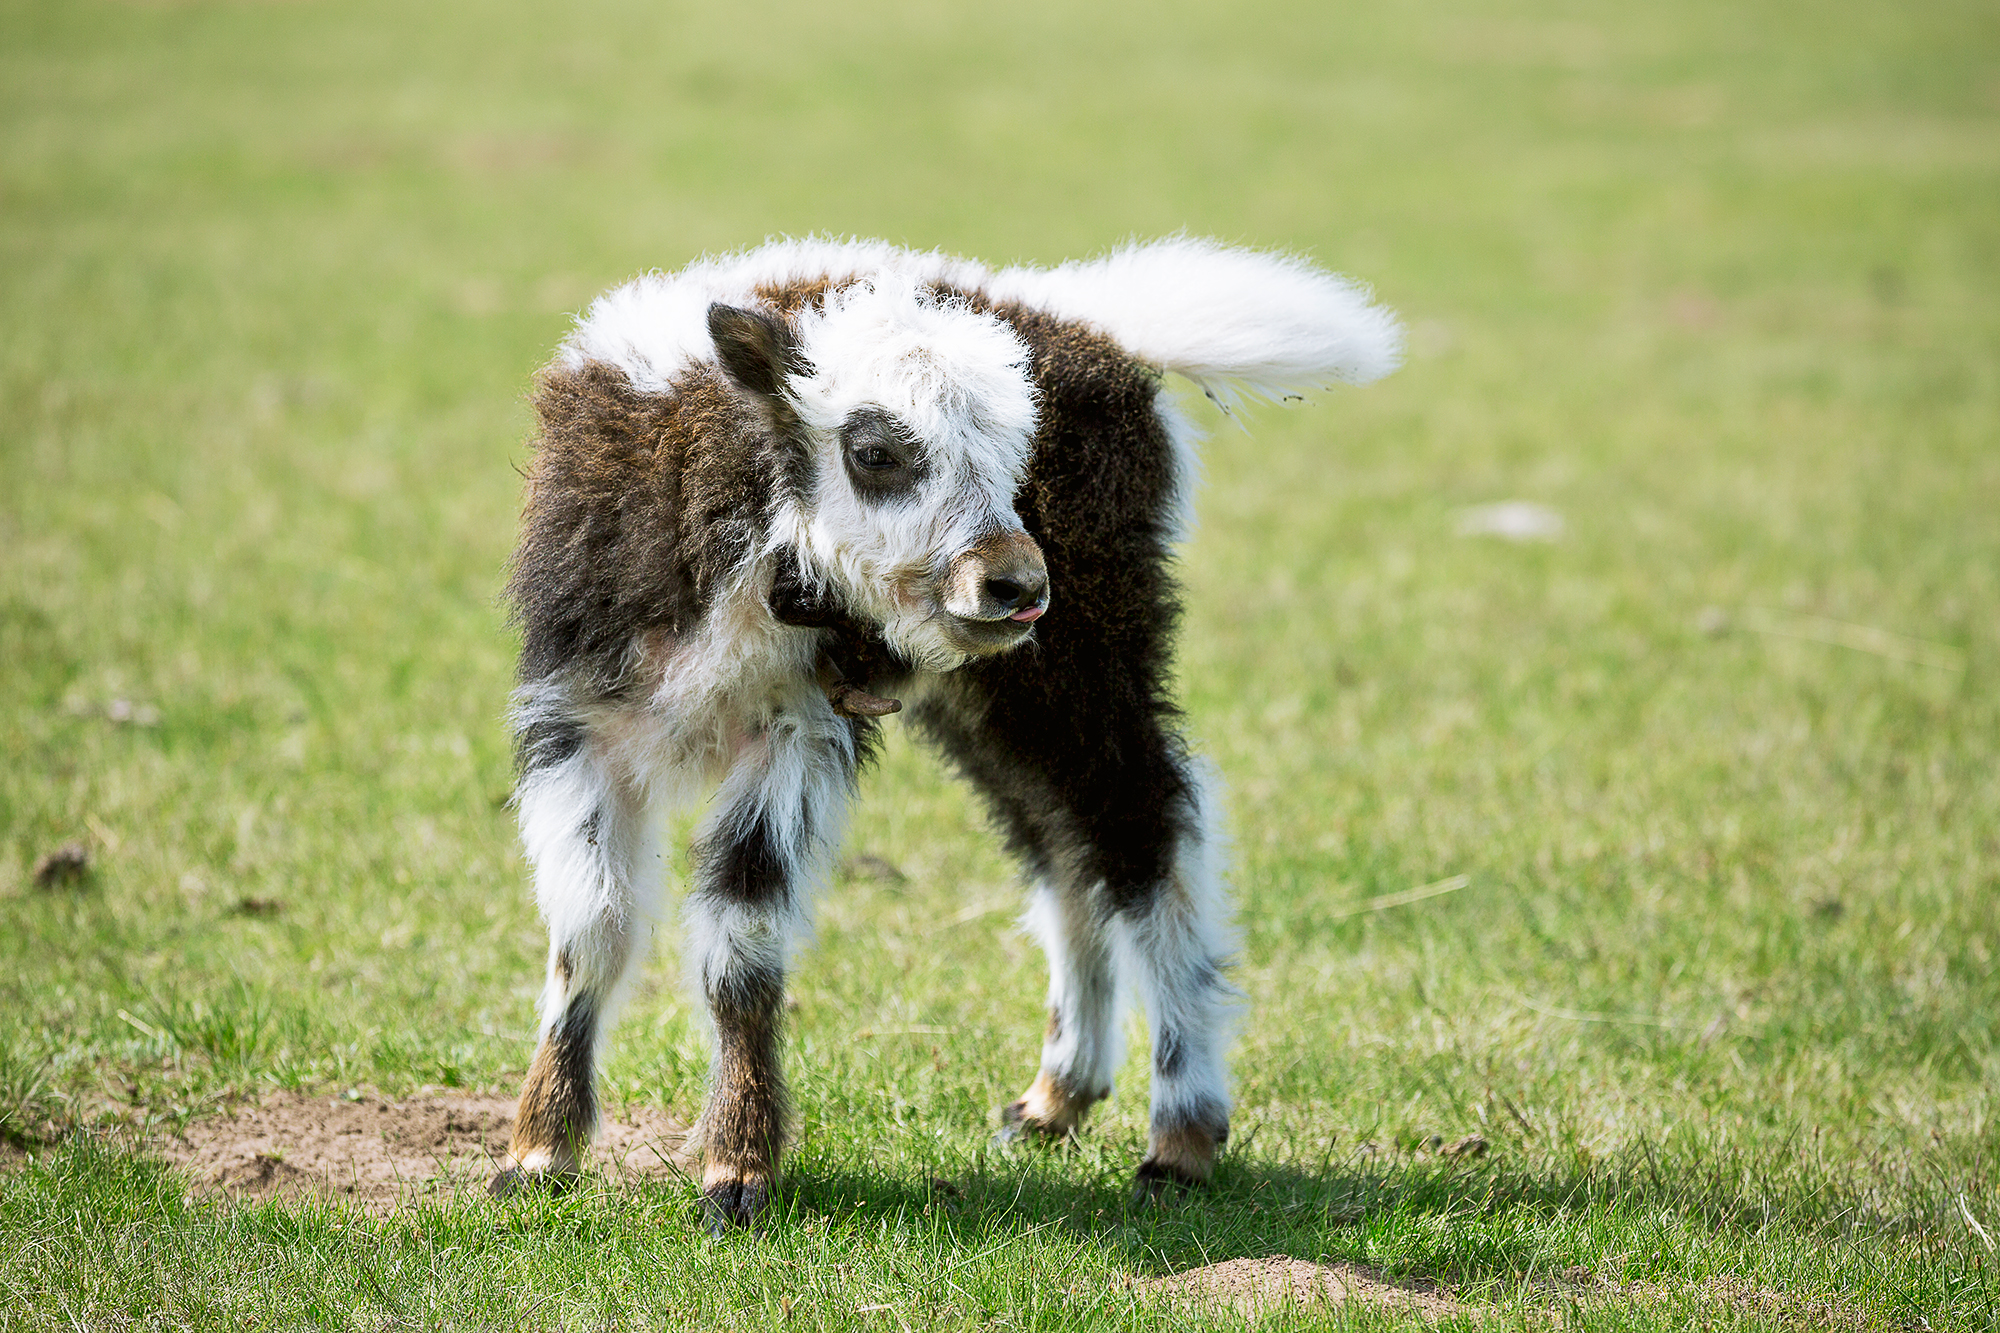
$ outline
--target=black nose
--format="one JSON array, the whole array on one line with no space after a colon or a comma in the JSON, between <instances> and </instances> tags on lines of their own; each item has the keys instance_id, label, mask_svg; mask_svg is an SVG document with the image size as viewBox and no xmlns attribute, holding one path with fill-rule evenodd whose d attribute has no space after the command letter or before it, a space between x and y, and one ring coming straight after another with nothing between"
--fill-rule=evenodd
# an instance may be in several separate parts
<instances>
[{"instance_id":1,"label":"black nose","mask_svg":"<svg viewBox=\"0 0 2000 1333\"><path fill-rule=\"evenodd\" d=\"M1010 578L987 578L984 583L984 594L1004 611L1011 612L1035 604L1047 588L1047 577L1031 574L1023 574Z\"/></svg>"}]
</instances>

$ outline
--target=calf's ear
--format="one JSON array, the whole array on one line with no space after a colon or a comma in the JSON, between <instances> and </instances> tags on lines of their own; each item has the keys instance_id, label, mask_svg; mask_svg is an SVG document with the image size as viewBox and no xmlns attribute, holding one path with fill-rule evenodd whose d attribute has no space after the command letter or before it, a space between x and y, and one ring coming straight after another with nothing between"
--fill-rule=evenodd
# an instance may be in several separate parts
<instances>
[{"instance_id":1,"label":"calf's ear","mask_svg":"<svg viewBox=\"0 0 2000 1333\"><path fill-rule=\"evenodd\" d=\"M707 325L725 372L740 386L769 399L779 399L784 378L804 368L794 333L778 318L757 310L718 303L708 307Z\"/></svg>"}]
</instances>

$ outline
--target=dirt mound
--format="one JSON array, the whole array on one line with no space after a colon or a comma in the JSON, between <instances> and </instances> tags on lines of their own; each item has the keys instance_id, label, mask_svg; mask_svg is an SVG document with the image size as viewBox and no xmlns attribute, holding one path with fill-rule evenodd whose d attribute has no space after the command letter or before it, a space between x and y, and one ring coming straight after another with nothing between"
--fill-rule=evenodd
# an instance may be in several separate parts
<instances>
[{"instance_id":1,"label":"dirt mound","mask_svg":"<svg viewBox=\"0 0 2000 1333\"><path fill-rule=\"evenodd\" d=\"M202 1185L239 1197L259 1199L317 1194L354 1201L379 1212L411 1198L463 1189L483 1190L504 1152L514 1110L513 1099L426 1093L399 1100L314 1097L296 1093L273 1095L260 1104L191 1122L183 1134L158 1145L165 1156L190 1170ZM607 1174L632 1178L669 1178L687 1169L686 1128L659 1111L643 1110L627 1117L607 1113L592 1155Z\"/></svg>"},{"instance_id":2,"label":"dirt mound","mask_svg":"<svg viewBox=\"0 0 2000 1333\"><path fill-rule=\"evenodd\" d=\"M1358 1264L1310 1262L1285 1256L1230 1260L1138 1283L1136 1292L1233 1309L1253 1319L1287 1308L1302 1306L1343 1307L1416 1316L1432 1324L1452 1316L1477 1320L1492 1311L1460 1302L1438 1284L1416 1279L1397 1279ZM1867 1332L1877 1328L1901 1327L1878 1319L1844 1296L1786 1292L1730 1276L1714 1277L1688 1287L1672 1288L1650 1281L1611 1281L1575 1267L1528 1284L1544 1309L1555 1302L1600 1309L1658 1305L1672 1299L1677 1292L1788 1326Z\"/></svg>"},{"instance_id":3,"label":"dirt mound","mask_svg":"<svg viewBox=\"0 0 2000 1333\"><path fill-rule=\"evenodd\" d=\"M1191 1269L1139 1284L1138 1291L1158 1296L1192 1298L1211 1304L1231 1306L1250 1317L1265 1314L1289 1304L1344 1306L1414 1314L1433 1322L1447 1317L1476 1313L1432 1283L1393 1279L1366 1267L1348 1263L1319 1263L1283 1256L1253 1259L1242 1258Z\"/></svg>"}]
</instances>

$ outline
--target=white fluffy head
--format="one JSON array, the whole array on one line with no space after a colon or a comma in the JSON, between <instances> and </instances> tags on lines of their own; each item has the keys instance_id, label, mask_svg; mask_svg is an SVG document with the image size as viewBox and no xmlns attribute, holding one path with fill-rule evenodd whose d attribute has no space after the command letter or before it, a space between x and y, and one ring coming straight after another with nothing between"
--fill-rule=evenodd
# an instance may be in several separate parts
<instances>
[{"instance_id":1,"label":"white fluffy head","mask_svg":"<svg viewBox=\"0 0 2000 1333\"><path fill-rule=\"evenodd\" d=\"M1012 501L1028 462L1037 416L1027 348L1004 322L944 299L903 275L881 274L830 294L822 305L797 317L798 348L809 369L788 379L786 392L809 436L817 489L808 512L795 513L782 536L804 556L808 576L835 588L853 609L883 626L886 640L913 663L948 670L970 654L943 602L951 562L994 534L1021 531ZM905 492L885 499L857 488L847 463L844 430L871 414L888 416L918 451L921 478Z\"/></svg>"},{"instance_id":2,"label":"white fluffy head","mask_svg":"<svg viewBox=\"0 0 2000 1333\"><path fill-rule=\"evenodd\" d=\"M851 409L872 406L888 409L937 450L940 458L961 458L973 468L1011 468L1010 480L1024 467L1037 417L1027 348L1007 324L953 301L937 299L930 290L902 276L885 274L831 293L820 308L803 311L798 322L801 350L814 372L791 382L799 407L820 414L811 424L836 427Z\"/></svg>"}]
</instances>

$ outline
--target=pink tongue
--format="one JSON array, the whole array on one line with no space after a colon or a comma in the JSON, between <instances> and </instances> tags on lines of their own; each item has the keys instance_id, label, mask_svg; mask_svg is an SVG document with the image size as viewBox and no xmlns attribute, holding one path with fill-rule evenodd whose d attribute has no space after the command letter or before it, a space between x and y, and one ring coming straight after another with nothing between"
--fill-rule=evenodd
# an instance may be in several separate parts
<instances>
[{"instance_id":1,"label":"pink tongue","mask_svg":"<svg viewBox=\"0 0 2000 1333\"><path fill-rule=\"evenodd\" d=\"M1044 614L1046 607L1042 605L1035 605L1013 613L1008 618L1013 621L1024 623L1034 622Z\"/></svg>"}]
</instances>

